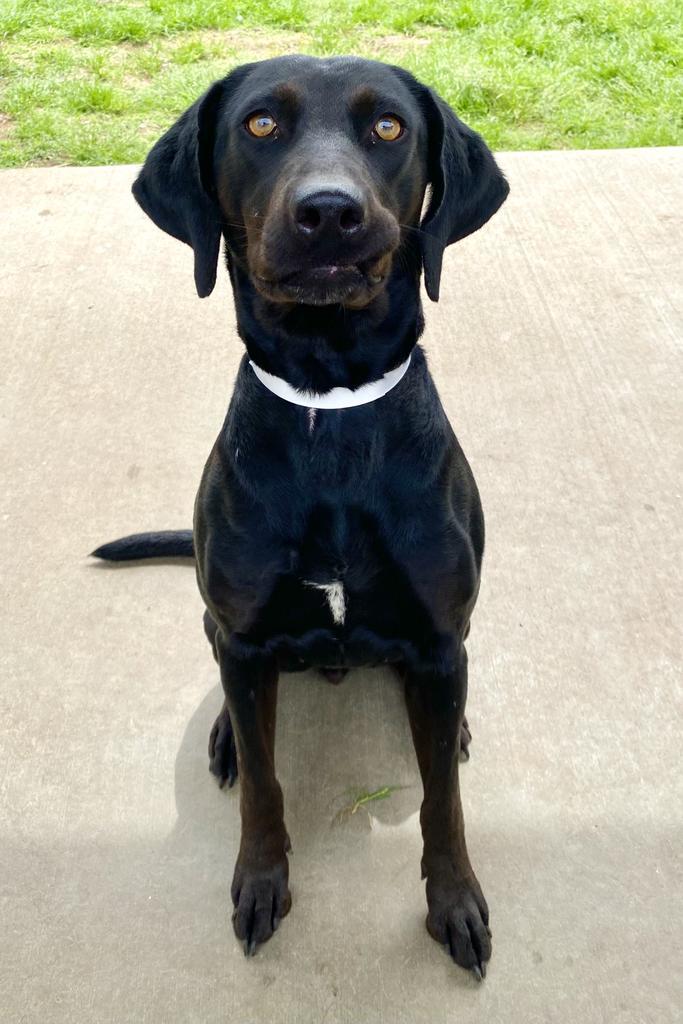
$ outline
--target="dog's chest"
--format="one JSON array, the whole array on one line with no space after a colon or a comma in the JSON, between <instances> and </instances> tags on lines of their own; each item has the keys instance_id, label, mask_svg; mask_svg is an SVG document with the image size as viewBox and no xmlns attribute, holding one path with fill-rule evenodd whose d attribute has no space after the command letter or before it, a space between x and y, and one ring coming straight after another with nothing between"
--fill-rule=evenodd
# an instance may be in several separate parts
<instances>
[{"instance_id":1,"label":"dog's chest","mask_svg":"<svg viewBox=\"0 0 683 1024\"><path fill-rule=\"evenodd\" d=\"M325 597L332 620L335 625L342 626L345 624L347 595L344 580L334 580L327 582L318 582L311 580L302 580L304 586L312 588L321 592Z\"/></svg>"},{"instance_id":2,"label":"dog's chest","mask_svg":"<svg viewBox=\"0 0 683 1024\"><path fill-rule=\"evenodd\" d=\"M339 507L316 509L299 544L287 551L287 570L274 575L268 583L263 602L255 613L249 632L251 639L277 652L284 667L301 667L305 665L342 666L401 660L408 646L420 644L433 629L432 616L414 584L409 571L387 542L382 525L372 515L357 508Z\"/></svg>"}]
</instances>

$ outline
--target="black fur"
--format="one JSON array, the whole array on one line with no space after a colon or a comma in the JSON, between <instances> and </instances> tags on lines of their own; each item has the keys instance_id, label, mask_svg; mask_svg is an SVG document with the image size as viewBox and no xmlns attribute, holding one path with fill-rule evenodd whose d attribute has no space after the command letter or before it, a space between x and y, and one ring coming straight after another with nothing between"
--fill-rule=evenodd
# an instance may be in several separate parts
<instances>
[{"instance_id":1,"label":"black fur","mask_svg":"<svg viewBox=\"0 0 683 1024\"><path fill-rule=\"evenodd\" d=\"M275 702L278 672L315 666L337 681L353 666L389 662L402 677L425 794L421 813L430 934L448 945L454 960L483 977L491 946L486 904L467 857L458 788L458 754L470 743L464 717L467 682L465 640L478 591L484 543L484 520L474 479L442 408L418 340L424 326L418 286L423 268L429 297L438 299L443 247L480 228L505 200L507 185L486 145L434 93L400 69L351 58L319 59L297 57L244 66L213 86L153 148L133 190L140 204L160 227L194 247L197 292L208 295L215 280L219 230L224 239L240 334L247 348L222 430L207 463L195 507L194 533L141 534L97 548L96 556L116 560L195 552L199 587L207 607L205 628L220 666L226 699L210 739L211 769L221 782L242 778L242 842L233 884L234 926L248 953L270 936L289 907L287 837L273 761ZM412 352L408 373L384 398L365 406L314 413L275 397L256 379L247 358L299 388L321 392L337 386L355 388L398 365ZM316 196L354 192L363 211L359 229L312 241L298 219L293 189L303 187L315 175ZM244 126L251 112L270 111L279 126L271 139L254 139ZM396 114L405 129L397 141L383 142L373 132L377 117ZM317 583L342 584L346 612L340 622ZM420 214L428 185L432 194L423 220Z\"/></svg>"},{"instance_id":2,"label":"black fur","mask_svg":"<svg viewBox=\"0 0 683 1024\"><path fill-rule=\"evenodd\" d=\"M102 545L92 552L92 556L111 561L127 561L154 558L164 558L179 557L190 558L194 557L194 548L191 530L178 530L176 531L161 531L133 534Z\"/></svg>"}]
</instances>

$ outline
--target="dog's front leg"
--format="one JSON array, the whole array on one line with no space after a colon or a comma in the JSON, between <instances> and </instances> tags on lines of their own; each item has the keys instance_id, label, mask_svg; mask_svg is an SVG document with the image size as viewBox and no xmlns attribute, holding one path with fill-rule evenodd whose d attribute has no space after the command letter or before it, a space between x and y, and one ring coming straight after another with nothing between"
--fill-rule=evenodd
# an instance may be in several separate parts
<instances>
[{"instance_id":1,"label":"dog's front leg","mask_svg":"<svg viewBox=\"0 0 683 1024\"><path fill-rule=\"evenodd\" d=\"M485 964L491 954L490 931L488 927L488 908L470 863L466 847L458 778L461 724L463 720L467 688L467 655L461 644L453 673L409 672L406 677L406 697L412 732L424 788L424 797L420 816L423 838L422 876L426 879L426 892L428 905L427 928L434 939L447 945L456 964L473 970L479 979L485 975Z\"/></svg>"},{"instance_id":2,"label":"dog's front leg","mask_svg":"<svg viewBox=\"0 0 683 1024\"><path fill-rule=\"evenodd\" d=\"M288 852L290 845L284 822L282 790L275 776L274 753L278 671L276 663L258 651L238 649L218 631L216 645L225 695L235 736L240 783L241 839L231 890L234 907L233 922L235 933L244 944L245 955L251 955L259 944L269 939L292 904L288 886Z\"/></svg>"}]
</instances>

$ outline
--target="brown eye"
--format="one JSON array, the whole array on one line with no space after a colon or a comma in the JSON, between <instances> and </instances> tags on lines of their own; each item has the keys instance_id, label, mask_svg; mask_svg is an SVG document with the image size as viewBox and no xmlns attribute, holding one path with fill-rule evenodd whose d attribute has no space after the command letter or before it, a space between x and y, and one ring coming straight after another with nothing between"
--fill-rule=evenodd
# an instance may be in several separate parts
<instances>
[{"instance_id":1,"label":"brown eye","mask_svg":"<svg viewBox=\"0 0 683 1024\"><path fill-rule=\"evenodd\" d=\"M393 115L388 114L379 118L374 126L374 131L377 136L384 141L394 141L402 135L404 130L403 126L399 119Z\"/></svg>"},{"instance_id":2,"label":"brown eye","mask_svg":"<svg viewBox=\"0 0 683 1024\"><path fill-rule=\"evenodd\" d=\"M277 128L277 123L271 115L261 112L252 115L246 120L245 125L250 134L258 138L264 138L273 134Z\"/></svg>"}]
</instances>

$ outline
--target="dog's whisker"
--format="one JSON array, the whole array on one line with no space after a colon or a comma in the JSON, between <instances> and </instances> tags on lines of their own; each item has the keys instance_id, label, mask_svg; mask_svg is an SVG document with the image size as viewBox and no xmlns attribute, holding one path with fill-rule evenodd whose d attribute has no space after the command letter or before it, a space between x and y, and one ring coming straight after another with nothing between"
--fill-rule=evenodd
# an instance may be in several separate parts
<instances>
[{"instance_id":1,"label":"dog's whisker","mask_svg":"<svg viewBox=\"0 0 683 1024\"><path fill-rule=\"evenodd\" d=\"M428 231L426 231L420 227L415 226L398 222L399 227L407 231L432 237Z\"/></svg>"}]
</instances>

